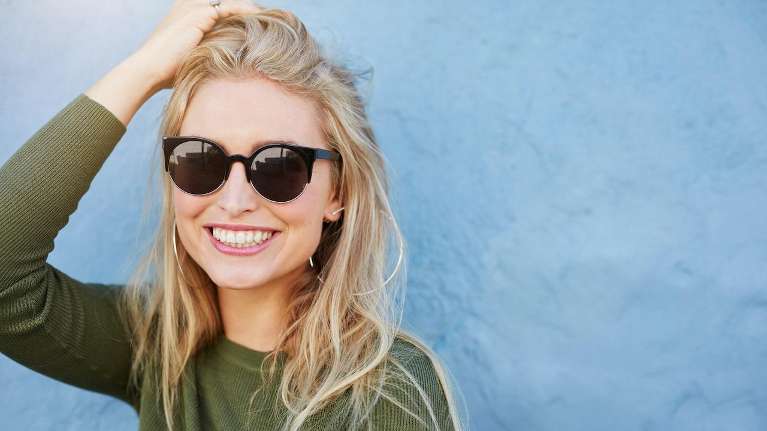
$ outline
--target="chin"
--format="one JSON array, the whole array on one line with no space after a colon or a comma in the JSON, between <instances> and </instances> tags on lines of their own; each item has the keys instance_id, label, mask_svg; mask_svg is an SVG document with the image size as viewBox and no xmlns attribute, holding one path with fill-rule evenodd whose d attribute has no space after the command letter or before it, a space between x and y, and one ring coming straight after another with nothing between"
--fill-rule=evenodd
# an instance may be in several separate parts
<instances>
[{"instance_id":1,"label":"chin","mask_svg":"<svg viewBox=\"0 0 767 431\"><path fill-rule=\"evenodd\" d=\"M235 289L249 289L257 287L266 283L268 280L264 277L250 271L239 274L234 274L230 272L226 274L219 274L215 272L209 274L212 281L219 287Z\"/></svg>"}]
</instances>

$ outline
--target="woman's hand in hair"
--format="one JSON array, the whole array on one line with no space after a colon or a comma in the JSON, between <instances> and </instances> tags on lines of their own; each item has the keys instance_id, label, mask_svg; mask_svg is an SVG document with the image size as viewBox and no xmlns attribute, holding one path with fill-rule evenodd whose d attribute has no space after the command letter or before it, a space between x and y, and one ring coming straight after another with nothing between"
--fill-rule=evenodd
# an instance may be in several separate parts
<instances>
[{"instance_id":1,"label":"woman's hand in hair","mask_svg":"<svg viewBox=\"0 0 767 431\"><path fill-rule=\"evenodd\" d=\"M264 9L249 0L221 0L217 10L210 4L209 0L176 0L168 13L134 55L140 61L144 64L148 72L155 79L157 89L171 88L177 68L188 52L198 45L205 33L212 29L217 20L232 15L254 13Z\"/></svg>"},{"instance_id":2,"label":"woman's hand in hair","mask_svg":"<svg viewBox=\"0 0 767 431\"><path fill-rule=\"evenodd\" d=\"M255 13L263 9L248 0L221 0L218 13L208 0L176 0L172 6L170 11L140 48L116 66L84 93L89 97L110 110L126 127L139 108L159 90L172 87L177 68L188 53L199 44L205 33L212 29L218 19L237 14Z\"/></svg>"}]
</instances>

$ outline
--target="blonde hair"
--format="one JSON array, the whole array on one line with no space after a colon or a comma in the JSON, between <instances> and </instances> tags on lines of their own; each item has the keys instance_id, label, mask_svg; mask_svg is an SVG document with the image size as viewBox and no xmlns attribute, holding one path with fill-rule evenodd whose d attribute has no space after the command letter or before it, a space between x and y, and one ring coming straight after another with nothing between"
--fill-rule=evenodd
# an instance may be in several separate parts
<instances>
[{"instance_id":1,"label":"blonde hair","mask_svg":"<svg viewBox=\"0 0 767 431\"><path fill-rule=\"evenodd\" d=\"M273 373L276 351L287 352L278 394L290 413L283 428L296 431L307 419L332 402L343 402L353 428L363 425L380 397L397 402L387 389L395 376L416 386L427 407L427 417L418 419L439 429L432 405L416 379L390 351L397 337L416 346L431 360L446 398L454 429L461 429L448 378L433 353L422 343L399 330L402 311L402 288L404 284L404 242L390 206L384 159L377 144L355 84L355 75L348 69L328 60L298 18L284 10L266 9L254 14L233 16L220 20L181 64L160 126L160 136L178 134L189 101L197 88L206 81L216 79L269 79L296 95L307 97L320 107L323 130L330 148L342 154L342 164L333 164L331 181L344 207L341 219L324 227L315 258L315 272L308 271L292 291L289 325L283 334L277 349L268 356ZM162 198L159 228L152 244L129 281L121 302L121 310L131 324L135 347L131 373L134 385L138 386L138 377L147 366L159 370L156 384L160 387L167 426L173 430L173 409L182 372L189 358L215 340L222 330L216 298L216 285L177 242L177 258L173 248L175 233L171 183L167 175L161 175ZM392 243L399 259L387 283L386 274ZM154 268L154 282L143 282Z\"/></svg>"}]
</instances>

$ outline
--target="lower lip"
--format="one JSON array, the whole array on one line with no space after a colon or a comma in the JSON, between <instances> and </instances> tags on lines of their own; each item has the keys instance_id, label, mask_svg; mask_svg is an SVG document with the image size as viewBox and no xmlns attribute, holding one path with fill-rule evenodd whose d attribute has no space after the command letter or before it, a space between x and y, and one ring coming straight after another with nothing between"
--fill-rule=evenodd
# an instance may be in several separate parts
<instances>
[{"instance_id":1,"label":"lower lip","mask_svg":"<svg viewBox=\"0 0 767 431\"><path fill-rule=\"evenodd\" d=\"M239 256L243 256L256 254L268 247L272 240L278 236L279 236L280 232L276 231L265 241L255 246L238 248L229 246L220 242L212 235L212 231L208 228L204 228L214 247L219 251L226 254Z\"/></svg>"}]
</instances>

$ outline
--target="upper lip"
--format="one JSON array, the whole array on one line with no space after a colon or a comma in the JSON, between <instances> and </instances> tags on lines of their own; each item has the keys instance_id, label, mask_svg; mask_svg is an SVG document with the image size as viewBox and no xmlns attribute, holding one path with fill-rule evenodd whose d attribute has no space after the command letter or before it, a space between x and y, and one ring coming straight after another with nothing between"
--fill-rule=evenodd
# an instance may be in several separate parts
<instances>
[{"instance_id":1,"label":"upper lip","mask_svg":"<svg viewBox=\"0 0 767 431\"><path fill-rule=\"evenodd\" d=\"M278 231L278 230L269 227L246 225L236 224L214 223L209 223L204 225L204 227L209 228L216 227L234 231L247 230L254 230L271 232Z\"/></svg>"}]
</instances>

